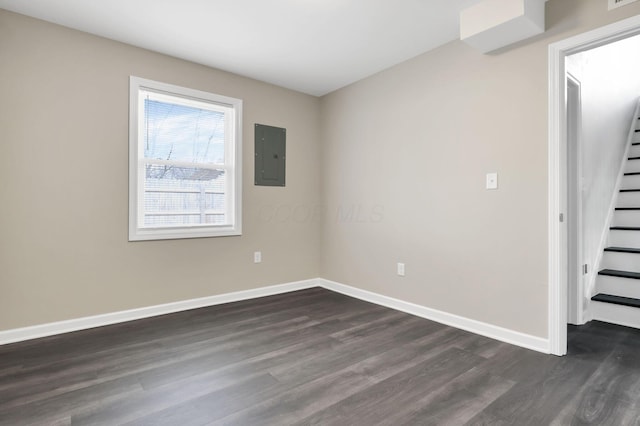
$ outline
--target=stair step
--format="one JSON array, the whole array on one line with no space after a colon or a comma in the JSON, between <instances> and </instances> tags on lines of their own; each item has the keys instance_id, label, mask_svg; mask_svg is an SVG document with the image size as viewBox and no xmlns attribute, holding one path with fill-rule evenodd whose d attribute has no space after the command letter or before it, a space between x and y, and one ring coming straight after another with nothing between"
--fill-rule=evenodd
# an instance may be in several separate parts
<instances>
[{"instance_id":1,"label":"stair step","mask_svg":"<svg viewBox=\"0 0 640 426\"><path fill-rule=\"evenodd\" d=\"M632 306L621 305L607 302L591 301L593 319L619 325L636 328L640 329L640 310Z\"/></svg>"},{"instance_id":2,"label":"stair step","mask_svg":"<svg viewBox=\"0 0 640 426\"><path fill-rule=\"evenodd\" d=\"M625 271L608 269L604 269L600 271L599 270L598 275L601 275L617 277L623 278L636 279L640 280L640 273L634 272Z\"/></svg>"},{"instance_id":3,"label":"stair step","mask_svg":"<svg viewBox=\"0 0 640 426\"><path fill-rule=\"evenodd\" d=\"M640 175L640 172L628 172L623 174L625 175L623 176L627 176Z\"/></svg>"},{"instance_id":4,"label":"stair step","mask_svg":"<svg viewBox=\"0 0 640 426\"><path fill-rule=\"evenodd\" d=\"M613 252L630 253L635 253L640 254L640 248L636 248L618 247L608 247L603 250L605 251Z\"/></svg>"},{"instance_id":5,"label":"stair step","mask_svg":"<svg viewBox=\"0 0 640 426\"><path fill-rule=\"evenodd\" d=\"M633 227L617 226L613 226L609 228L611 229L609 230L616 230L633 231L640 231L640 227Z\"/></svg>"},{"instance_id":6,"label":"stair step","mask_svg":"<svg viewBox=\"0 0 640 426\"><path fill-rule=\"evenodd\" d=\"M621 183L621 189L633 189L640 188L640 175L635 175L637 176L624 176L624 177Z\"/></svg>"},{"instance_id":7,"label":"stair step","mask_svg":"<svg viewBox=\"0 0 640 426\"><path fill-rule=\"evenodd\" d=\"M620 192L640 192L640 189L621 189Z\"/></svg>"},{"instance_id":8,"label":"stair step","mask_svg":"<svg viewBox=\"0 0 640 426\"><path fill-rule=\"evenodd\" d=\"M640 228L630 227L631 228L636 228L628 231L626 226L616 226L611 228L609 233L607 246L622 247L640 247ZM636 212L616 212L617 215L624 214L639 214Z\"/></svg>"},{"instance_id":9,"label":"stair step","mask_svg":"<svg viewBox=\"0 0 640 426\"><path fill-rule=\"evenodd\" d=\"M617 276L597 275L595 288L597 293L613 295L623 297L636 298L640 299L640 281ZM634 255L626 254L629 256L636 256ZM622 255L619 252L618 255ZM624 271L628 271L626 268Z\"/></svg>"},{"instance_id":10,"label":"stair step","mask_svg":"<svg viewBox=\"0 0 640 426\"><path fill-rule=\"evenodd\" d=\"M606 294L598 293L590 299L594 301L601 302L610 303L620 305L634 307L640 307L640 299L631 298L625 297Z\"/></svg>"},{"instance_id":11,"label":"stair step","mask_svg":"<svg viewBox=\"0 0 640 426\"><path fill-rule=\"evenodd\" d=\"M632 207L631 205L628 207L617 207L614 211L613 219L610 226L620 226L624 227L626 226L633 227L640 226L640 207ZM640 247L640 242L638 242L638 245L632 244L620 244L611 242L607 245L613 246L630 247ZM639 203L635 205L640 205Z\"/></svg>"},{"instance_id":12,"label":"stair step","mask_svg":"<svg viewBox=\"0 0 640 426\"><path fill-rule=\"evenodd\" d=\"M620 208L623 207L640 207L640 192L620 192L617 199L616 203L616 207Z\"/></svg>"},{"instance_id":13,"label":"stair step","mask_svg":"<svg viewBox=\"0 0 640 426\"><path fill-rule=\"evenodd\" d=\"M614 270L640 273L640 252L609 251L605 250L602 255L602 259L597 270ZM598 292L631 297L640 297L640 282L631 281L630 279L615 276L599 275L596 278L596 287ZM619 284L623 287L618 291L605 286L609 283L614 284L614 287ZM628 290L634 292L628 294Z\"/></svg>"},{"instance_id":14,"label":"stair step","mask_svg":"<svg viewBox=\"0 0 640 426\"><path fill-rule=\"evenodd\" d=\"M627 159L624 166L624 172L630 173L639 172L640 172L640 161L633 161L640 159L640 157L636 156L639 155L637 153L632 156L630 155Z\"/></svg>"},{"instance_id":15,"label":"stair step","mask_svg":"<svg viewBox=\"0 0 640 426\"><path fill-rule=\"evenodd\" d=\"M636 143L632 143L632 146L640 145L640 142Z\"/></svg>"}]
</instances>

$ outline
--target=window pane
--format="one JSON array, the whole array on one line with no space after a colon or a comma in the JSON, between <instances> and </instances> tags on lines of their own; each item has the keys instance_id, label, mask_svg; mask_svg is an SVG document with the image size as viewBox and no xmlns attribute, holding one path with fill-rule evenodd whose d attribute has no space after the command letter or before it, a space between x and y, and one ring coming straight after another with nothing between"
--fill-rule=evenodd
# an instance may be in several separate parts
<instances>
[{"instance_id":1,"label":"window pane","mask_svg":"<svg viewBox=\"0 0 640 426\"><path fill-rule=\"evenodd\" d=\"M217 170L149 164L144 164L145 181L144 192L144 227L150 227L185 226L197 224L227 224L226 212L227 208L226 185L226 178L224 170Z\"/></svg>"},{"instance_id":2,"label":"window pane","mask_svg":"<svg viewBox=\"0 0 640 426\"><path fill-rule=\"evenodd\" d=\"M225 156L224 148L225 134L225 116L224 112L165 102L153 99L147 94L144 100L144 126L143 133L144 157L147 158L195 163L208 163L223 164Z\"/></svg>"}]
</instances>

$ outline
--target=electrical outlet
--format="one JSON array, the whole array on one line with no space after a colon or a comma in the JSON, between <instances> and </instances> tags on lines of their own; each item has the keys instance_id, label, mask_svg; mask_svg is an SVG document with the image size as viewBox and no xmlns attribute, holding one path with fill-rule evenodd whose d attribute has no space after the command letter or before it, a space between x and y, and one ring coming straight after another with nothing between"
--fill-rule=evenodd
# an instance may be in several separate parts
<instances>
[{"instance_id":1,"label":"electrical outlet","mask_svg":"<svg viewBox=\"0 0 640 426\"><path fill-rule=\"evenodd\" d=\"M261 251L258 251L254 252L254 263L261 263L262 259Z\"/></svg>"},{"instance_id":2,"label":"electrical outlet","mask_svg":"<svg viewBox=\"0 0 640 426\"><path fill-rule=\"evenodd\" d=\"M490 190L494 190L498 189L498 174L494 172L492 173L487 173L486 176L486 189Z\"/></svg>"},{"instance_id":3,"label":"electrical outlet","mask_svg":"<svg viewBox=\"0 0 640 426\"><path fill-rule=\"evenodd\" d=\"M403 263L397 263L397 275L401 276L405 276L405 264Z\"/></svg>"}]
</instances>

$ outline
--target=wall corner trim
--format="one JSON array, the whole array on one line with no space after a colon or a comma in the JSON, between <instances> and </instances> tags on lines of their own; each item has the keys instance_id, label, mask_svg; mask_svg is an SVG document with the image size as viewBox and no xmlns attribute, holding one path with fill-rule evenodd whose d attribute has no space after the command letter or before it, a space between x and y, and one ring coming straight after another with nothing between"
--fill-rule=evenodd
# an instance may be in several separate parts
<instances>
[{"instance_id":1,"label":"wall corner trim","mask_svg":"<svg viewBox=\"0 0 640 426\"><path fill-rule=\"evenodd\" d=\"M324 279L319 279L319 285L327 289L369 302L407 313L453 327L511 344L547 354L550 354L549 340L547 339L523 333L449 313L393 298Z\"/></svg>"}]
</instances>

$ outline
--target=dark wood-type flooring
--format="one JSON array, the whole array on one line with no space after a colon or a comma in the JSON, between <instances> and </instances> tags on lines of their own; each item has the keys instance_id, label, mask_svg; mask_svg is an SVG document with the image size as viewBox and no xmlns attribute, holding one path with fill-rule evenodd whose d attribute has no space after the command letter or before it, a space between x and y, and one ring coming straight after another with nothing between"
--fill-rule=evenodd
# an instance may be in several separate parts
<instances>
[{"instance_id":1,"label":"dark wood-type flooring","mask_svg":"<svg viewBox=\"0 0 640 426\"><path fill-rule=\"evenodd\" d=\"M0 347L0 425L221 425L407 425L568 425L572 424L627 425L640 423L640 331L595 322L569 329L570 353L565 357L544 355L321 289L314 289L195 310Z\"/></svg>"}]
</instances>

